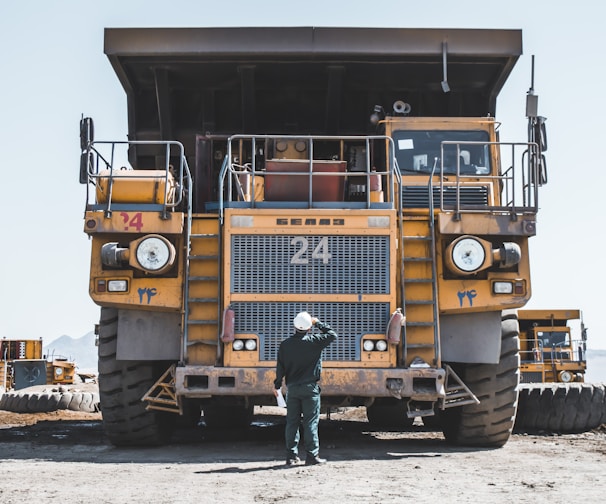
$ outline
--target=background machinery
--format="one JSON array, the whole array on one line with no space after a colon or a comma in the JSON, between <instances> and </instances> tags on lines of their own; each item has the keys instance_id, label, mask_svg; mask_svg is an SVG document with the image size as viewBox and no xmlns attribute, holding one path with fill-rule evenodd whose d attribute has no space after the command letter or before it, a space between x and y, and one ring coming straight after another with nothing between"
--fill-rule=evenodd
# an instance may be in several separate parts
<instances>
[{"instance_id":1,"label":"background machinery","mask_svg":"<svg viewBox=\"0 0 606 504\"><path fill-rule=\"evenodd\" d=\"M55 357L48 359L43 355L43 339L21 340L2 338L0 342L0 386L5 390L18 390L32 386L50 384L73 384L76 373L76 364L65 358Z\"/></svg>"},{"instance_id":2,"label":"background machinery","mask_svg":"<svg viewBox=\"0 0 606 504\"><path fill-rule=\"evenodd\" d=\"M587 329L582 319L581 311L577 309L546 309L534 310L520 309L518 313L521 343L521 383L519 389L519 403L515 424L516 430L544 431L566 433L583 432L597 427L606 421L606 386L600 383L585 383L585 374L587 367L586 355ZM577 333L571 325L571 321L579 325Z\"/></svg>"}]
</instances>

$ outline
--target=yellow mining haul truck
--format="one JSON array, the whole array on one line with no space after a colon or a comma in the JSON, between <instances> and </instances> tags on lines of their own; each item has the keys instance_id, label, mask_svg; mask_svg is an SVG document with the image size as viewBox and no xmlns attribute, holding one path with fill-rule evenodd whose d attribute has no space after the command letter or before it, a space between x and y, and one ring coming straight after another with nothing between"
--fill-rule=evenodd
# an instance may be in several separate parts
<instances>
[{"instance_id":1,"label":"yellow mining haul truck","mask_svg":"<svg viewBox=\"0 0 606 504\"><path fill-rule=\"evenodd\" d=\"M276 404L272 391L279 342L291 335L293 316L303 309L332 324L340 340L325 350L322 380L323 406L365 406L372 423L409 426L413 418L437 415L447 441L462 445L499 447L506 443L513 429L519 377L519 333L515 311L531 298L528 241L535 235L538 189L546 180L544 118L537 115L537 98L531 85L527 100L528 138L520 143L501 143L495 117L497 96L522 51L522 36L519 30L304 28L105 29L105 51L128 97L128 141L95 141L92 118L81 119L80 181L88 187L83 231L91 238L90 296L102 308L99 327L99 382L104 428L114 445L153 444L166 440L180 414L199 418L202 409L207 425L248 424L255 406Z\"/></svg>"},{"instance_id":2,"label":"yellow mining haul truck","mask_svg":"<svg viewBox=\"0 0 606 504\"><path fill-rule=\"evenodd\" d=\"M519 403L515 424L516 430L561 432L566 433L581 432L593 429L606 422L606 386L602 384L585 383L587 329L583 321L581 311L576 309L531 310L521 309L518 313L521 347L521 383L519 389ZM574 333L571 321L579 324L579 333Z\"/></svg>"},{"instance_id":3,"label":"yellow mining haul truck","mask_svg":"<svg viewBox=\"0 0 606 504\"><path fill-rule=\"evenodd\" d=\"M0 342L0 386L5 390L17 390L37 385L54 384L73 384L76 373L76 367L75 363L62 358L52 358L48 360L43 356L43 339L20 340L3 338Z\"/></svg>"},{"instance_id":4,"label":"yellow mining haul truck","mask_svg":"<svg viewBox=\"0 0 606 504\"><path fill-rule=\"evenodd\" d=\"M582 319L580 310L518 310L518 316L520 327L520 333L521 383L562 382L560 383L583 382L586 369L586 348L587 332ZM581 333L575 338L569 325L570 320L579 320L581 325Z\"/></svg>"}]
</instances>

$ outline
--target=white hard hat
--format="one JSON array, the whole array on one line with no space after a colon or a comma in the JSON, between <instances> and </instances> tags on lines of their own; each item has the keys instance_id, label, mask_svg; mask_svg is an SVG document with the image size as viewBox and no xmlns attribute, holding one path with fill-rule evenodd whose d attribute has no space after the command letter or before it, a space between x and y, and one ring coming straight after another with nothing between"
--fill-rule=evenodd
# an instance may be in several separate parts
<instances>
[{"instance_id":1,"label":"white hard hat","mask_svg":"<svg viewBox=\"0 0 606 504\"><path fill-rule=\"evenodd\" d=\"M309 330L312 326L312 319L311 315L307 312L301 312L296 315L293 321L294 326L297 330L304 331Z\"/></svg>"}]
</instances>

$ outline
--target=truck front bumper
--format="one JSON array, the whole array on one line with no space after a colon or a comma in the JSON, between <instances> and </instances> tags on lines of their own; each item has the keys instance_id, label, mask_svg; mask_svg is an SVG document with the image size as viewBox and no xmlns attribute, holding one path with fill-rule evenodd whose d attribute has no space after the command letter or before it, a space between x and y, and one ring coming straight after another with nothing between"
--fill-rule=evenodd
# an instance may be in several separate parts
<instances>
[{"instance_id":1,"label":"truck front bumper","mask_svg":"<svg viewBox=\"0 0 606 504\"><path fill-rule=\"evenodd\" d=\"M322 393L324 397L337 396L376 397L397 397L408 398L419 401L435 401L445 397L445 384L446 370L433 368L391 368L387 369L375 368L356 369L346 368L323 368L321 380ZM175 389L178 396L197 398L206 398L214 396L262 396L274 393L275 368L225 368L209 366L195 366L190 365L175 368Z\"/></svg>"}]
</instances>

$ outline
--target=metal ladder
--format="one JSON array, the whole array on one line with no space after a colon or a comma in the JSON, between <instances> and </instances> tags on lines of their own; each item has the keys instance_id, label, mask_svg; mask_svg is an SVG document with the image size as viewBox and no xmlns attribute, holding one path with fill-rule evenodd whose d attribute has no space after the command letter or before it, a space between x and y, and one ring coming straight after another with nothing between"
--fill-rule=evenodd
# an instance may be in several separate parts
<instances>
[{"instance_id":1,"label":"metal ladder","mask_svg":"<svg viewBox=\"0 0 606 504\"><path fill-rule=\"evenodd\" d=\"M188 255L188 268L185 305L185 313L186 335L184 349L188 363L210 365L215 364L219 348L218 337L220 326L220 287L219 283L220 261L220 248L219 221L216 215L194 216L190 236L190 249Z\"/></svg>"}]
</instances>

